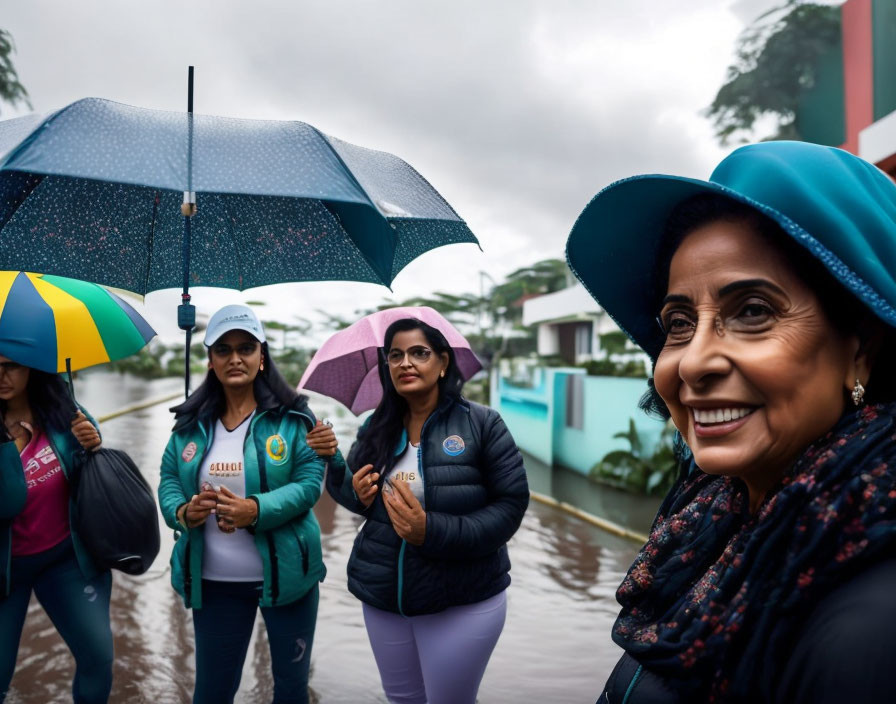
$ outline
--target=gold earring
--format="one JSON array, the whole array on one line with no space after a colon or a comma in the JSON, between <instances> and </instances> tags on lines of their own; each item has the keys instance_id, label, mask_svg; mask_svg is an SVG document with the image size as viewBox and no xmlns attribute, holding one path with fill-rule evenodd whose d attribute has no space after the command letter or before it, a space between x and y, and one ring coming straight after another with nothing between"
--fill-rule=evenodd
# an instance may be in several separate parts
<instances>
[{"instance_id":1,"label":"gold earring","mask_svg":"<svg viewBox=\"0 0 896 704\"><path fill-rule=\"evenodd\" d=\"M263 371L264 369L264 364L263 359L260 364L260 371Z\"/></svg>"},{"instance_id":2,"label":"gold earring","mask_svg":"<svg viewBox=\"0 0 896 704\"><path fill-rule=\"evenodd\" d=\"M864 397L865 389L857 377L851 394L854 405L860 406Z\"/></svg>"},{"instance_id":3,"label":"gold earring","mask_svg":"<svg viewBox=\"0 0 896 704\"><path fill-rule=\"evenodd\" d=\"M444 378L446 373L445 374L445 370L442 370L440 373L440 378Z\"/></svg>"}]
</instances>

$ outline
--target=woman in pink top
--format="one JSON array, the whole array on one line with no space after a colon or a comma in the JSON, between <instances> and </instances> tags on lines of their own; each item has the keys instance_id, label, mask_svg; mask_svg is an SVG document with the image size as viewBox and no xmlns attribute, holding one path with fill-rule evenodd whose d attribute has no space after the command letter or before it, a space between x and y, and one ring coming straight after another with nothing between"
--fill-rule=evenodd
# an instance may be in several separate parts
<instances>
[{"instance_id":1,"label":"woman in pink top","mask_svg":"<svg viewBox=\"0 0 896 704\"><path fill-rule=\"evenodd\" d=\"M109 618L111 574L96 568L72 526L71 479L78 470L83 451L95 449L102 443L96 425L74 404L61 377L32 369L0 355L0 702L4 702L14 672L17 650L30 598L33 591L77 660L72 699L77 703L107 702L112 682L112 639Z\"/></svg>"}]
</instances>

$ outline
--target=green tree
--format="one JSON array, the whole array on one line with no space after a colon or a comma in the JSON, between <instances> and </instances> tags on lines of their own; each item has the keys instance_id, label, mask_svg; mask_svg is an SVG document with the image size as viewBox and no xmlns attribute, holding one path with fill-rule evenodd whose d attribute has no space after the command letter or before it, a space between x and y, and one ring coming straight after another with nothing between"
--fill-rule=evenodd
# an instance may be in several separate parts
<instances>
[{"instance_id":1,"label":"green tree","mask_svg":"<svg viewBox=\"0 0 896 704\"><path fill-rule=\"evenodd\" d=\"M497 285L486 295L486 305L493 316L511 323L517 328L521 325L523 302L529 297L557 291L570 285L570 272L564 259L546 259L511 272L503 283Z\"/></svg>"},{"instance_id":2,"label":"green tree","mask_svg":"<svg viewBox=\"0 0 896 704\"><path fill-rule=\"evenodd\" d=\"M157 340L152 340L147 346L142 348L136 353L126 358L109 362L107 368L111 371L122 373L128 373L146 379L152 379L169 376L169 372L161 363L161 358L169 349ZM182 367L179 374L183 374L183 356L181 356Z\"/></svg>"},{"instance_id":3,"label":"green tree","mask_svg":"<svg viewBox=\"0 0 896 704\"><path fill-rule=\"evenodd\" d=\"M208 370L208 350L201 341L192 343L190 349L190 358L191 374L197 377L194 381L191 377L191 386L196 387L202 380ZM166 375L175 377L184 375L185 361L185 351L182 343L168 349L171 353L165 366Z\"/></svg>"},{"instance_id":4,"label":"green tree","mask_svg":"<svg viewBox=\"0 0 896 704\"><path fill-rule=\"evenodd\" d=\"M296 386L299 382L310 361L312 355L309 349L302 347L290 347L280 350L270 350L279 371L291 386Z\"/></svg>"},{"instance_id":5,"label":"green tree","mask_svg":"<svg viewBox=\"0 0 896 704\"><path fill-rule=\"evenodd\" d=\"M0 29L0 100L14 106L22 102L30 108L31 106L26 89L19 80L17 72L13 64L11 56L15 50L12 37L8 31Z\"/></svg>"},{"instance_id":6,"label":"green tree","mask_svg":"<svg viewBox=\"0 0 896 704\"><path fill-rule=\"evenodd\" d=\"M312 328L312 324L308 320L293 315L293 324L272 320L266 320L262 321L263 326L268 340L269 348L274 348L278 346L281 351L287 348L287 339L290 334L297 335L307 335ZM271 331L278 331L279 345L275 344Z\"/></svg>"},{"instance_id":7,"label":"green tree","mask_svg":"<svg viewBox=\"0 0 896 704\"><path fill-rule=\"evenodd\" d=\"M728 68L726 82L719 90L713 102L705 112L713 123L719 143L726 144L738 133L751 131L760 118L771 116L777 123L777 130L765 139L801 139L795 123L797 107L803 94L816 83L819 58L839 41L841 29L840 6L789 0L785 4L763 14L741 34L737 41L735 62Z\"/></svg>"}]
</instances>

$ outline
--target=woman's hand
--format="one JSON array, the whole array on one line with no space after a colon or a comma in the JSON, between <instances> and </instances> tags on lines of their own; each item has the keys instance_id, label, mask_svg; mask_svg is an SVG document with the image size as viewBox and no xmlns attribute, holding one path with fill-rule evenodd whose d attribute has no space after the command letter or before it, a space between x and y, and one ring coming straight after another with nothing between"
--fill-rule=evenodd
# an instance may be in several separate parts
<instances>
[{"instance_id":1,"label":"woman's hand","mask_svg":"<svg viewBox=\"0 0 896 704\"><path fill-rule=\"evenodd\" d=\"M390 481L391 490L387 488L384 492L384 503L396 533L410 544L417 546L422 545L425 539L426 521L426 514L422 506L405 481L398 479Z\"/></svg>"},{"instance_id":2,"label":"woman's hand","mask_svg":"<svg viewBox=\"0 0 896 704\"><path fill-rule=\"evenodd\" d=\"M306 434L306 441L309 447L317 453L321 457L331 457L336 454L338 447L338 442L332 428L329 424L325 424L318 420L316 426Z\"/></svg>"},{"instance_id":3,"label":"woman's hand","mask_svg":"<svg viewBox=\"0 0 896 704\"><path fill-rule=\"evenodd\" d=\"M376 494L379 488L377 482L379 478L379 474L372 471L374 469L372 464L367 464L360 468L352 477L352 486L359 500L365 507L369 507L373 503Z\"/></svg>"},{"instance_id":4,"label":"woman's hand","mask_svg":"<svg viewBox=\"0 0 896 704\"><path fill-rule=\"evenodd\" d=\"M71 429L73 434L84 449L89 451L99 449L101 443L101 439L97 430L81 411L79 410L72 421Z\"/></svg>"},{"instance_id":5,"label":"woman's hand","mask_svg":"<svg viewBox=\"0 0 896 704\"><path fill-rule=\"evenodd\" d=\"M223 532L233 532L238 528L245 528L254 522L258 514L258 505L255 500L238 497L225 486L221 486L217 496L218 503L216 511L218 526Z\"/></svg>"},{"instance_id":6,"label":"woman's hand","mask_svg":"<svg viewBox=\"0 0 896 704\"><path fill-rule=\"evenodd\" d=\"M192 496L191 500L187 503L183 513L184 522L188 528L193 528L203 524L211 513L215 511L217 502L215 492L206 490Z\"/></svg>"}]
</instances>

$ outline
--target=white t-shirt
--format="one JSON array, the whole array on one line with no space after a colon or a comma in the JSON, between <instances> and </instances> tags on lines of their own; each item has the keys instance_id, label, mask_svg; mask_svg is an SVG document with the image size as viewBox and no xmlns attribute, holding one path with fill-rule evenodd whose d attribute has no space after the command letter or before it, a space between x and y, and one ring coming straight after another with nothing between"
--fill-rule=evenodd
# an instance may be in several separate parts
<instances>
[{"instance_id":1,"label":"white t-shirt","mask_svg":"<svg viewBox=\"0 0 896 704\"><path fill-rule=\"evenodd\" d=\"M408 443L407 449L399 459L396 464L385 476L386 482L396 479L401 479L405 481L417 499L420 501L421 505L425 507L424 496L424 487L423 480L419 470L419 445Z\"/></svg>"},{"instance_id":2,"label":"white t-shirt","mask_svg":"<svg viewBox=\"0 0 896 704\"><path fill-rule=\"evenodd\" d=\"M210 515L204 525L204 550L202 568L202 578L211 580L235 582L263 581L264 576L262 560L254 541L254 536L244 529L238 529L232 533L226 533L218 528L215 515ZM215 424L213 442L204 459L199 475L199 486L208 481L217 492L222 485L241 498L246 496L244 469L244 445L253 414L232 431L228 431L219 419Z\"/></svg>"}]
</instances>

